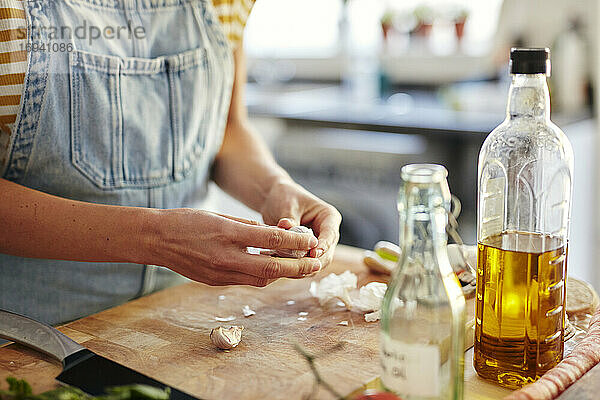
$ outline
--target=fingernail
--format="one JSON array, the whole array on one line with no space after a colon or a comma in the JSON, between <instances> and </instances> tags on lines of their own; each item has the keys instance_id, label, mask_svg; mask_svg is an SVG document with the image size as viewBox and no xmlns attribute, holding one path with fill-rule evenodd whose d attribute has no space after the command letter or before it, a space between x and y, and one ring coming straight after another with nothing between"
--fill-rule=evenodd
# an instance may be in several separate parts
<instances>
[{"instance_id":1,"label":"fingernail","mask_svg":"<svg viewBox=\"0 0 600 400\"><path fill-rule=\"evenodd\" d=\"M318 239L313 236L309 241L309 246L312 248L316 247L318 243Z\"/></svg>"},{"instance_id":2,"label":"fingernail","mask_svg":"<svg viewBox=\"0 0 600 400\"><path fill-rule=\"evenodd\" d=\"M315 255L316 253L316 258L320 258L323 254L325 252L321 249L317 249Z\"/></svg>"},{"instance_id":3,"label":"fingernail","mask_svg":"<svg viewBox=\"0 0 600 400\"><path fill-rule=\"evenodd\" d=\"M322 266L320 261L318 260L317 259L318 263L313 266L312 271L312 272L316 272L320 270Z\"/></svg>"},{"instance_id":4,"label":"fingernail","mask_svg":"<svg viewBox=\"0 0 600 400\"><path fill-rule=\"evenodd\" d=\"M291 223L289 219L285 218L279 220L277 226L279 227L287 225L291 225Z\"/></svg>"}]
</instances>

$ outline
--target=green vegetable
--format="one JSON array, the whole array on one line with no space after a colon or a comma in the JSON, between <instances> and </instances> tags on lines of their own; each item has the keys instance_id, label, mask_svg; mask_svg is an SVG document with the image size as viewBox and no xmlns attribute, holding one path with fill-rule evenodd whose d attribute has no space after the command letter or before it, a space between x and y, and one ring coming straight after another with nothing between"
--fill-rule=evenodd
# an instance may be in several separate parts
<instances>
[{"instance_id":1,"label":"green vegetable","mask_svg":"<svg viewBox=\"0 0 600 400\"><path fill-rule=\"evenodd\" d=\"M19 380L13 377L8 377L6 380L9 386L8 391L0 390L0 400L168 400L170 396L170 388L163 389L145 385L136 385L113 387L106 388L106 395L95 397L87 394L77 388L67 386L48 391L37 395L33 395L31 386L24 380Z\"/></svg>"},{"instance_id":2,"label":"green vegetable","mask_svg":"<svg viewBox=\"0 0 600 400\"><path fill-rule=\"evenodd\" d=\"M30 385L26 381L22 380L18 380L13 377L7 377L6 380L9 385L9 391L4 391L0 390L0 396L3 400L5 396L11 396L15 400L20 400L32 395L32 389Z\"/></svg>"},{"instance_id":3,"label":"green vegetable","mask_svg":"<svg viewBox=\"0 0 600 400\"><path fill-rule=\"evenodd\" d=\"M155 387L144 385L132 385L130 386L126 386L107 388L108 397L102 399L111 400L169 400L170 389L163 390Z\"/></svg>"}]
</instances>

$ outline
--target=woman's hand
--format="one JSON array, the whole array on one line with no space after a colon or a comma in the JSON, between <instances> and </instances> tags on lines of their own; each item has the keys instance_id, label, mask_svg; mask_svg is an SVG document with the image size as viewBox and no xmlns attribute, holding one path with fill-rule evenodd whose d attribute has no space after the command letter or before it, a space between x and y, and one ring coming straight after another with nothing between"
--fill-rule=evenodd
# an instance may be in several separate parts
<instances>
[{"instance_id":1,"label":"woman's hand","mask_svg":"<svg viewBox=\"0 0 600 400\"><path fill-rule=\"evenodd\" d=\"M151 263L167 267L193 280L217 286L222 285L249 285L263 287L279 278L301 278L320 270L322 266L320 261L314 258L290 259L271 257L267 255L256 255L247 253L247 247L274 249L289 249L309 251L318 245L317 238L310 234L301 234L263 225L256 222L220 215L205 211L189 209L164 210L159 220L156 239L148 243L152 251L151 259L157 259Z\"/></svg>"},{"instance_id":2,"label":"woman's hand","mask_svg":"<svg viewBox=\"0 0 600 400\"><path fill-rule=\"evenodd\" d=\"M319 199L291 180L285 180L274 184L266 196L261 211L265 223L287 229L300 224L311 228L318 239L318 243L316 247L310 250L309 256L319 259L324 269L332 260L334 251L339 239L339 229L342 218L340 213L332 206Z\"/></svg>"},{"instance_id":3,"label":"woman's hand","mask_svg":"<svg viewBox=\"0 0 600 400\"><path fill-rule=\"evenodd\" d=\"M310 251L310 256L321 260L323 268L331 262L335 247L339 239L339 228L341 221L341 215L336 209L312 195L295 183L290 177L276 162L261 136L252 130L249 122L244 93L247 75L243 45L234 51L235 68L235 77L230 108L222 147L215 159L212 178L223 190L253 209L261 212L265 223L287 229L300 224L310 227L318 238L318 246Z\"/></svg>"}]
</instances>

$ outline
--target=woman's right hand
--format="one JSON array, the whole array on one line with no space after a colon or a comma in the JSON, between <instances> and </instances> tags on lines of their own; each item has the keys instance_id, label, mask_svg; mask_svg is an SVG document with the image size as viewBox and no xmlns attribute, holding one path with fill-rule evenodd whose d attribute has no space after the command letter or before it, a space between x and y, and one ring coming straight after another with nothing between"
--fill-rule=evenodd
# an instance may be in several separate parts
<instances>
[{"instance_id":1,"label":"woman's right hand","mask_svg":"<svg viewBox=\"0 0 600 400\"><path fill-rule=\"evenodd\" d=\"M188 209L160 210L159 225L154 230L156 237L148 243L150 247L152 263L166 267L193 280L215 286L230 285L249 285L263 287L279 278L301 278L321 270L321 262L316 258L287 259L248 253L247 247L278 249L309 250L317 246L319 240L310 233L304 234L297 233L270 226L200 210Z\"/></svg>"}]
</instances>

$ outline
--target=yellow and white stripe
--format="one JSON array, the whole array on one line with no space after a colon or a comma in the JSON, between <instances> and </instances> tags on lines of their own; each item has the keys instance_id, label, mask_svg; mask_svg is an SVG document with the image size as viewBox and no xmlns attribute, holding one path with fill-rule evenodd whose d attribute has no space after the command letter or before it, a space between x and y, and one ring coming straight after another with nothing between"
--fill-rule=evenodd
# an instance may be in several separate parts
<instances>
[{"instance_id":1,"label":"yellow and white stripe","mask_svg":"<svg viewBox=\"0 0 600 400\"><path fill-rule=\"evenodd\" d=\"M254 4L255 0L212 0L213 4L216 10L219 19L228 38L234 47L237 47L241 41L243 34L243 30L251 10Z\"/></svg>"},{"instance_id":2,"label":"yellow and white stripe","mask_svg":"<svg viewBox=\"0 0 600 400\"><path fill-rule=\"evenodd\" d=\"M10 135L19 109L27 65L27 54L25 50L27 26L23 3L23 0L1 0L0 5L0 166L4 165L7 151L10 140Z\"/></svg>"}]
</instances>

